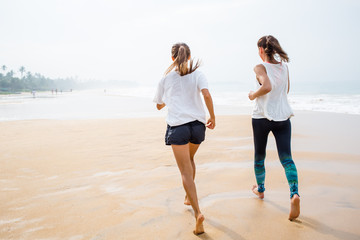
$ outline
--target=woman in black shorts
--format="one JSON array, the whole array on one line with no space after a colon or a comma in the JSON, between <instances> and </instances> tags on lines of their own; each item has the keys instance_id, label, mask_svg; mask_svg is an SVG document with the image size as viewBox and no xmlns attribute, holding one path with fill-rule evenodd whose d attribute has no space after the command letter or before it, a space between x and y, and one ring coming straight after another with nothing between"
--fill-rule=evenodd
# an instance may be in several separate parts
<instances>
[{"instance_id":1,"label":"woman in black shorts","mask_svg":"<svg viewBox=\"0 0 360 240\"><path fill-rule=\"evenodd\" d=\"M168 107L167 124L167 128L165 138L166 145L171 145L178 166L181 173L183 185L186 192L184 204L192 206L196 220L196 226L194 232L197 235L204 232L203 224L204 216L200 210L194 181L195 175L195 169L194 156L201 143L205 138L205 128L215 129L215 118L212 99L208 89L207 81L203 73L197 70L199 66L199 61L193 66L189 47L184 43L178 43L172 46L172 58L173 62L167 70L164 77L160 81L154 101L157 105L157 109L159 110L166 106ZM200 93L202 93L204 100L211 117L206 121L206 114Z\"/></svg>"}]
</instances>

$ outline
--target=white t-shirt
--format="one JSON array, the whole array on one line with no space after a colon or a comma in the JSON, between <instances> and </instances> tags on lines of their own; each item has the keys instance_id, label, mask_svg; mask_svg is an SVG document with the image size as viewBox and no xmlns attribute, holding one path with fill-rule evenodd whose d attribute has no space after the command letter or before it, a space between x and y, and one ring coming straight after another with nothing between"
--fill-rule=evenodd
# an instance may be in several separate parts
<instances>
[{"instance_id":1,"label":"white t-shirt","mask_svg":"<svg viewBox=\"0 0 360 240\"><path fill-rule=\"evenodd\" d=\"M165 103L168 108L168 112L166 120L167 124L171 126L176 126L197 120L206 124L206 114L200 93L202 89L208 89L208 84L205 75L196 69L195 71L187 75L181 76L175 71L173 71L168 74L159 82L156 94L153 101L158 104Z\"/></svg>"},{"instance_id":2,"label":"white t-shirt","mask_svg":"<svg viewBox=\"0 0 360 240\"><path fill-rule=\"evenodd\" d=\"M252 118L258 119L262 118L266 118L271 121L284 121L294 115L292 110L288 102L287 94L288 88L288 68L286 64L282 62L278 64L273 64L264 62L262 63L265 68L271 84L272 90L266 94L256 98L255 105L252 116ZM256 80L257 87L260 88L260 83Z\"/></svg>"}]
</instances>

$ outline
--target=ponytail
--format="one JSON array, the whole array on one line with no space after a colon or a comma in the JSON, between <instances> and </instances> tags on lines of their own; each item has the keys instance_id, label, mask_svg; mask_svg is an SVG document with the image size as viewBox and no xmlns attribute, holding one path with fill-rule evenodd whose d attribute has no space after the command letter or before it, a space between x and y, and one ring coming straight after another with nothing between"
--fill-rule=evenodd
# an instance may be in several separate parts
<instances>
[{"instance_id":1,"label":"ponytail","mask_svg":"<svg viewBox=\"0 0 360 240\"><path fill-rule=\"evenodd\" d=\"M174 62L169 66L165 73L165 75L172 71L173 67L174 68L179 72L180 76L183 76L193 72L200 66L200 64L198 60L193 69L193 59L190 59L190 66L188 69L188 60L191 55L190 48L184 43L178 43L172 46L172 57L174 58Z\"/></svg>"},{"instance_id":2,"label":"ponytail","mask_svg":"<svg viewBox=\"0 0 360 240\"><path fill-rule=\"evenodd\" d=\"M178 53L178 55L177 60L178 58L177 65L178 71L179 71L181 76L186 75L188 72L188 67L187 69L188 63L187 64L188 57L186 53L185 48L184 46L180 46Z\"/></svg>"},{"instance_id":3,"label":"ponytail","mask_svg":"<svg viewBox=\"0 0 360 240\"><path fill-rule=\"evenodd\" d=\"M276 54L280 57L281 61L288 62L289 62L289 58L287 54L281 47L277 39L274 37L270 35L266 36L263 36L263 37L259 39L257 44L259 48L262 47L265 51L266 55L271 59L273 59Z\"/></svg>"}]
</instances>

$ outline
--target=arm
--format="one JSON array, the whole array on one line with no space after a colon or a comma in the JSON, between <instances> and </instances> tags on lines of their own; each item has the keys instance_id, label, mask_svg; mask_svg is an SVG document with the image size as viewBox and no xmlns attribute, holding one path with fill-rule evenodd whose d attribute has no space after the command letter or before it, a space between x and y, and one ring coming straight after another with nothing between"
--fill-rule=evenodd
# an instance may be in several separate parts
<instances>
[{"instance_id":1,"label":"arm","mask_svg":"<svg viewBox=\"0 0 360 240\"><path fill-rule=\"evenodd\" d=\"M161 103L163 104L156 104L157 109L160 110L166 106L165 103Z\"/></svg>"},{"instance_id":2,"label":"arm","mask_svg":"<svg viewBox=\"0 0 360 240\"><path fill-rule=\"evenodd\" d=\"M257 79L261 85L261 87L256 91L255 92L251 91L250 92L248 96L250 100L254 100L256 98L264 95L271 91L272 89L270 81L267 75L265 67L261 64L260 64L256 66L255 66L254 70Z\"/></svg>"},{"instance_id":3,"label":"arm","mask_svg":"<svg viewBox=\"0 0 360 240\"><path fill-rule=\"evenodd\" d=\"M157 103L156 104L157 109L160 110L165 107L165 103L163 102L164 88L163 83L164 79L163 79L159 82L158 86L155 97L154 96L153 102Z\"/></svg>"},{"instance_id":4,"label":"arm","mask_svg":"<svg viewBox=\"0 0 360 240\"><path fill-rule=\"evenodd\" d=\"M288 66L286 65L288 72L288 88L287 93L289 93L290 88L290 84L289 73Z\"/></svg>"},{"instance_id":5,"label":"arm","mask_svg":"<svg viewBox=\"0 0 360 240\"><path fill-rule=\"evenodd\" d=\"M288 88L287 93L289 93L290 87L290 81L288 77Z\"/></svg>"},{"instance_id":6,"label":"arm","mask_svg":"<svg viewBox=\"0 0 360 240\"><path fill-rule=\"evenodd\" d=\"M210 117L207 122L207 124L206 126L210 129L214 129L215 127L215 117L213 103L211 95L208 89L205 88L201 90L201 91L203 95L204 100L210 115Z\"/></svg>"}]
</instances>

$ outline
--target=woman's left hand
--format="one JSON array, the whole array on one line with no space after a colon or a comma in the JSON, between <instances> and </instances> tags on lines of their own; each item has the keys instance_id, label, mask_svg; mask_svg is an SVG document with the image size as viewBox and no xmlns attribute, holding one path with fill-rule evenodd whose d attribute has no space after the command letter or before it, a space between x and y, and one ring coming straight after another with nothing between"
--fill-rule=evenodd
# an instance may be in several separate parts
<instances>
[{"instance_id":1,"label":"woman's left hand","mask_svg":"<svg viewBox=\"0 0 360 240\"><path fill-rule=\"evenodd\" d=\"M210 117L207 122L206 127L208 127L210 129L214 129L215 127L215 117Z\"/></svg>"},{"instance_id":2,"label":"woman's left hand","mask_svg":"<svg viewBox=\"0 0 360 240\"><path fill-rule=\"evenodd\" d=\"M166 106L165 103L161 103L163 104L157 104L156 106L158 110L160 110Z\"/></svg>"}]
</instances>

